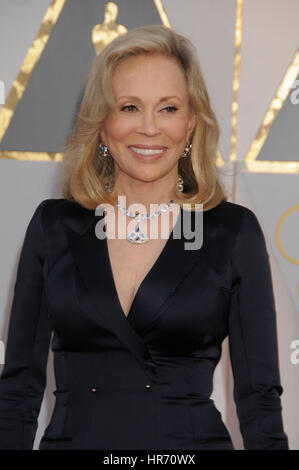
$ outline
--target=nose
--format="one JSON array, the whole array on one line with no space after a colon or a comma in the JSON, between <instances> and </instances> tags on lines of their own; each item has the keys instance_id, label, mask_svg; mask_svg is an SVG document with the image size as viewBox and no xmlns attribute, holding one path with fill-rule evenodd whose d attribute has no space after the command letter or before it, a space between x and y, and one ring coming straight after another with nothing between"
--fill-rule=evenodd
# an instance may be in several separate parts
<instances>
[{"instance_id":1,"label":"nose","mask_svg":"<svg viewBox=\"0 0 299 470\"><path fill-rule=\"evenodd\" d=\"M140 124L137 130L141 133L151 136L155 135L160 132L158 127L157 126L156 117L154 112L150 110L148 110L143 112L140 118Z\"/></svg>"}]
</instances>

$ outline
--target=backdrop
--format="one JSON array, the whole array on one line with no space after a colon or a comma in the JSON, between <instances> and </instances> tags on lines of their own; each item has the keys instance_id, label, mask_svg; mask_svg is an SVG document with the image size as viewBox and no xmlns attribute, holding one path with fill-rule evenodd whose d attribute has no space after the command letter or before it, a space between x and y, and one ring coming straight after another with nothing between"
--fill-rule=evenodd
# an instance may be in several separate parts
<instances>
[{"instance_id":1,"label":"backdrop","mask_svg":"<svg viewBox=\"0 0 299 470\"><path fill-rule=\"evenodd\" d=\"M217 115L221 130L217 163L230 200L248 207L255 212L263 228L270 257L276 306L280 370L284 392L282 396L283 420L291 449L299 449L299 269L299 180L298 128L299 118L299 72L298 31L299 0L122 0L107 2L100 0L0 0L0 209L1 213L0 276L0 364L4 364L6 342L16 271L25 231L34 210L42 199L61 197L58 176L66 138L71 128L85 80L94 57L115 37L137 26L162 23L189 37L196 46L213 107ZM232 396L233 380L226 337L222 345L222 356L215 372L213 398L232 436L236 449L244 449ZM48 381L39 418L39 426L34 445L35 450L53 411L55 386L51 350L48 362Z\"/></svg>"}]
</instances>

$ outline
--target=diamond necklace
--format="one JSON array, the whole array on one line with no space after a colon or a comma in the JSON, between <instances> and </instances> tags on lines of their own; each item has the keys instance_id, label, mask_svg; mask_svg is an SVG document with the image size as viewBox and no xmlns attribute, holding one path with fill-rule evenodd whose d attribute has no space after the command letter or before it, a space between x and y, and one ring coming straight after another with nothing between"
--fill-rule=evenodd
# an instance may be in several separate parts
<instances>
[{"instance_id":1,"label":"diamond necklace","mask_svg":"<svg viewBox=\"0 0 299 470\"><path fill-rule=\"evenodd\" d=\"M168 204L162 204L161 209L156 211L151 215L147 213L145 214L138 211L134 212L128 211L125 207L121 207L119 200L115 204L121 212L125 212L127 216L135 218L137 224L134 231L129 234L126 238L129 241L133 243L144 243L150 240L149 238L144 232L140 231L140 222L145 219L151 219L159 216L162 212L167 212L172 205L177 203L172 199L171 199Z\"/></svg>"}]
</instances>

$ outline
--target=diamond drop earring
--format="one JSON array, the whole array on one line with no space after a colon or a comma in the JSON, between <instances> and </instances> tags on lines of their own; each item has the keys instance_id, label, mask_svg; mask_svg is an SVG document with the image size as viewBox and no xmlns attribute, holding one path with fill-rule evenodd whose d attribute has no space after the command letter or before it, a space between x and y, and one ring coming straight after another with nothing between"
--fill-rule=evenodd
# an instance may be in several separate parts
<instances>
[{"instance_id":1,"label":"diamond drop earring","mask_svg":"<svg viewBox=\"0 0 299 470\"><path fill-rule=\"evenodd\" d=\"M190 157L191 155L192 144L191 142L187 144L186 145L184 149L184 151L182 155L182 158Z\"/></svg>"},{"instance_id":2,"label":"diamond drop earring","mask_svg":"<svg viewBox=\"0 0 299 470\"><path fill-rule=\"evenodd\" d=\"M111 159L113 158L110 153L107 145L106 145L101 142L99 146L98 145L99 152L99 156L104 158L108 158L111 157ZM108 184L104 185L105 190L111 193L113 190L112 184L111 181L111 176L110 176Z\"/></svg>"},{"instance_id":3,"label":"diamond drop earring","mask_svg":"<svg viewBox=\"0 0 299 470\"><path fill-rule=\"evenodd\" d=\"M180 174L178 180L177 190L181 192L183 191L183 186L184 182L182 177L181 176Z\"/></svg>"},{"instance_id":4,"label":"diamond drop earring","mask_svg":"<svg viewBox=\"0 0 299 470\"><path fill-rule=\"evenodd\" d=\"M100 156L104 157L108 157L110 156L111 158L111 155L109 151L107 146L105 144L101 143L99 146Z\"/></svg>"}]
</instances>

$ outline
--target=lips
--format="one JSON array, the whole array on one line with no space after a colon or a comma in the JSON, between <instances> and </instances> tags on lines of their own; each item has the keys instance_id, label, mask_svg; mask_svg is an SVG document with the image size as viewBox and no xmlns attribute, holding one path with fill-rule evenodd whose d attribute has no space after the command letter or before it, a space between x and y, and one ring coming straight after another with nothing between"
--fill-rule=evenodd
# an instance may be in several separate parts
<instances>
[{"instance_id":1,"label":"lips","mask_svg":"<svg viewBox=\"0 0 299 470\"><path fill-rule=\"evenodd\" d=\"M137 145L132 145L128 147L131 148L133 147L143 149L162 150L166 149L168 148L164 146L154 145L149 145L139 144L135 144Z\"/></svg>"},{"instance_id":2,"label":"lips","mask_svg":"<svg viewBox=\"0 0 299 470\"><path fill-rule=\"evenodd\" d=\"M156 145L152 145L150 146L141 144L137 144L137 146L129 146L128 148L134 157L140 159L144 161L150 161L154 160L159 159L163 156L164 156L168 149L165 147L160 146Z\"/></svg>"}]
</instances>

